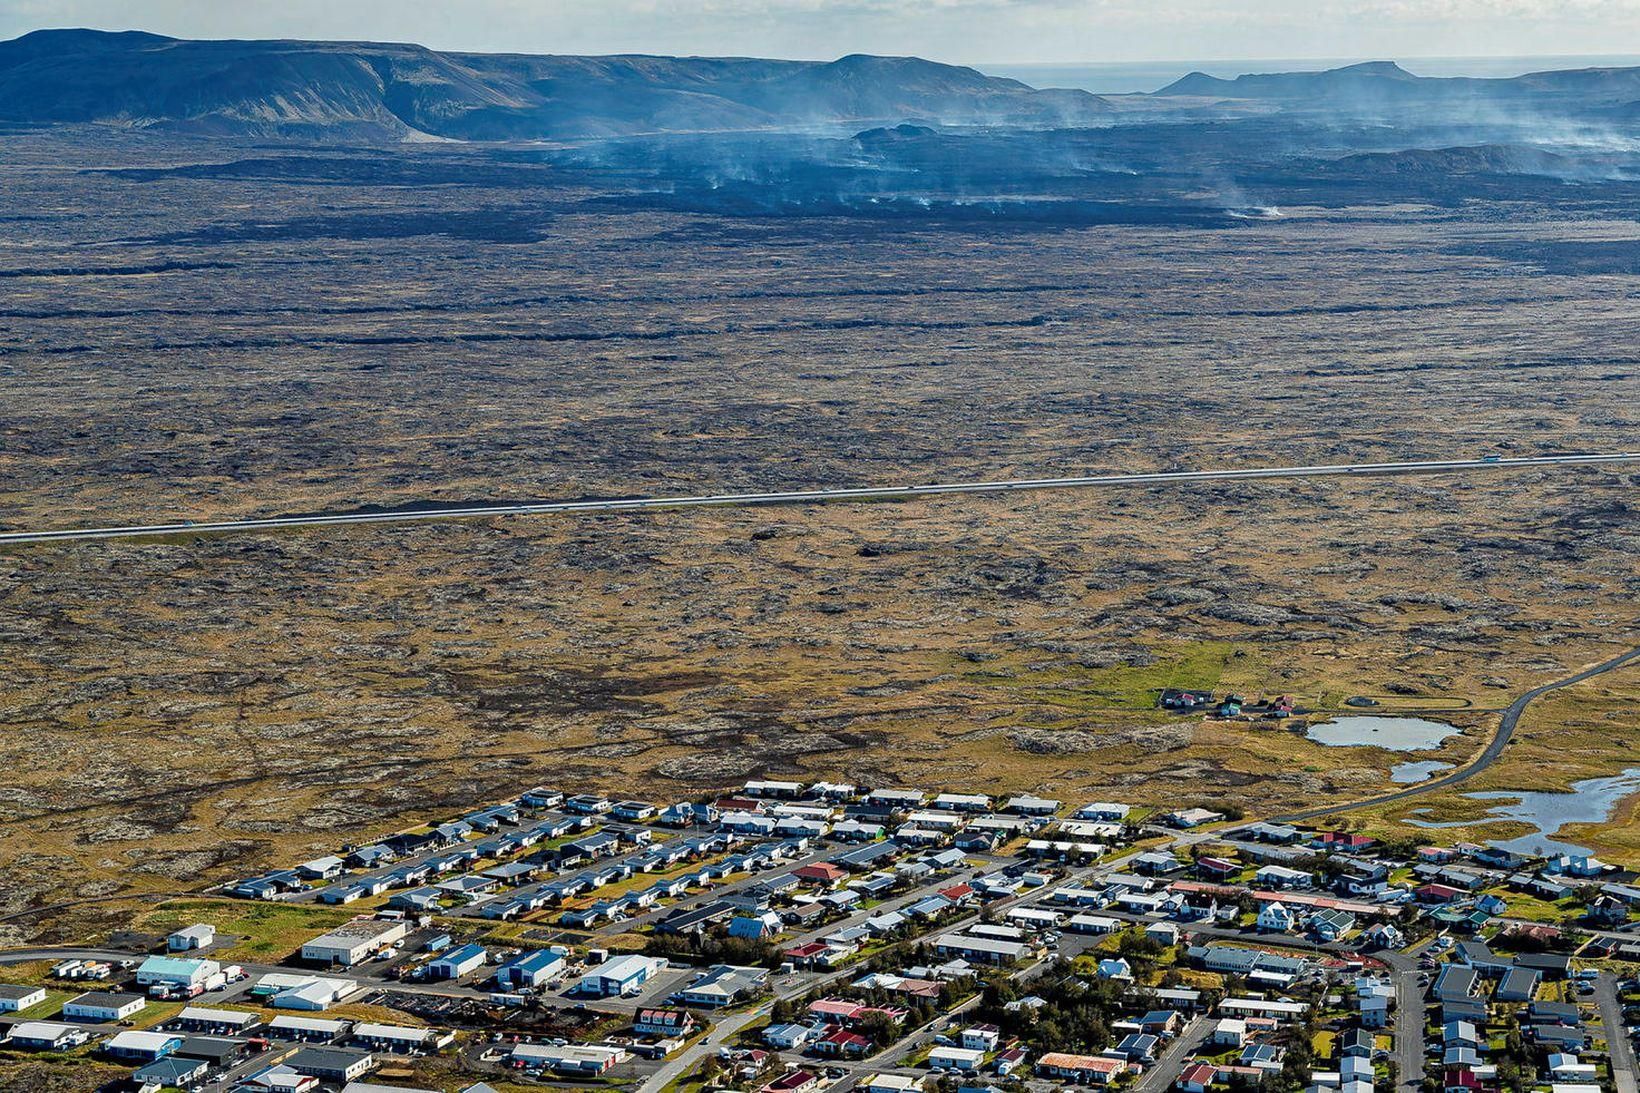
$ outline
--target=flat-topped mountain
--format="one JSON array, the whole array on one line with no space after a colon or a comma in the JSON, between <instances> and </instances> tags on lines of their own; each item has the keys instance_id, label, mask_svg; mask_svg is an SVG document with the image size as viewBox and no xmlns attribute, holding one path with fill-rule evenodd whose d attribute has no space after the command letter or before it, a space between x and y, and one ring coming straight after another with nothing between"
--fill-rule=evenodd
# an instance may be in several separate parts
<instances>
[{"instance_id":1,"label":"flat-topped mountain","mask_svg":"<svg viewBox=\"0 0 1640 1093\"><path fill-rule=\"evenodd\" d=\"M457 54L404 44L282 41L187 41L149 34L67 30L38 32L0 44L0 121L39 125L104 123L205 133L399 139L420 134L454 139L525 140L926 120L949 124L1075 125L1102 118L1111 109L1101 98L1081 91L1040 91L1016 81L915 58L851 56L827 63L732 58L604 57Z\"/></svg>"}]
</instances>

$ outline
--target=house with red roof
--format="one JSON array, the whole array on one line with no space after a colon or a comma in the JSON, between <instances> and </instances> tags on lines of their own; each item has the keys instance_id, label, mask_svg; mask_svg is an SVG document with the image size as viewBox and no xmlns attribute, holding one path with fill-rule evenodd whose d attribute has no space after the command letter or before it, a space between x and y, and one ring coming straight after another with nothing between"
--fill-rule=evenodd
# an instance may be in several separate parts
<instances>
[{"instance_id":1,"label":"house with red roof","mask_svg":"<svg viewBox=\"0 0 1640 1093\"><path fill-rule=\"evenodd\" d=\"M998 1053L993 1060L993 1068L998 1076L1006 1077L1021 1066L1026 1061L1027 1055L1025 1049L1018 1047L1013 1047Z\"/></svg>"},{"instance_id":2,"label":"house with red roof","mask_svg":"<svg viewBox=\"0 0 1640 1093\"><path fill-rule=\"evenodd\" d=\"M1488 1085L1467 1067L1448 1067L1445 1072L1443 1084L1444 1093L1497 1093L1497 1087Z\"/></svg>"},{"instance_id":3,"label":"house with red roof","mask_svg":"<svg viewBox=\"0 0 1640 1093\"><path fill-rule=\"evenodd\" d=\"M1112 1083L1130 1068L1125 1060L1106 1057L1054 1052L1045 1054L1037 1061L1036 1070L1037 1075L1083 1084L1102 1086Z\"/></svg>"},{"instance_id":4,"label":"house with red roof","mask_svg":"<svg viewBox=\"0 0 1640 1093\"><path fill-rule=\"evenodd\" d=\"M1360 851L1375 845L1377 840L1369 836L1358 834L1333 831L1322 831L1314 841L1320 847L1331 850Z\"/></svg>"},{"instance_id":5,"label":"house with red roof","mask_svg":"<svg viewBox=\"0 0 1640 1093\"><path fill-rule=\"evenodd\" d=\"M847 869L830 862L819 862L803 866L793 870L792 874L802 880L826 888L832 888L848 878Z\"/></svg>"},{"instance_id":6,"label":"house with red roof","mask_svg":"<svg viewBox=\"0 0 1640 1093\"><path fill-rule=\"evenodd\" d=\"M1187 1067L1176 1082L1176 1088L1183 1093L1206 1093L1217 1079L1217 1068L1209 1063L1196 1063Z\"/></svg>"},{"instance_id":7,"label":"house with red roof","mask_svg":"<svg viewBox=\"0 0 1640 1093\"><path fill-rule=\"evenodd\" d=\"M855 1021L862 1010L866 1008L862 1003L841 999L827 998L817 1000L809 1005L808 1011L810 1015L828 1024L844 1025Z\"/></svg>"},{"instance_id":8,"label":"house with red roof","mask_svg":"<svg viewBox=\"0 0 1640 1093\"><path fill-rule=\"evenodd\" d=\"M839 1026L812 1045L812 1050L821 1055L829 1057L863 1057L870 1049L873 1043L868 1039L843 1027Z\"/></svg>"},{"instance_id":9,"label":"house with red roof","mask_svg":"<svg viewBox=\"0 0 1640 1093\"><path fill-rule=\"evenodd\" d=\"M819 1075L806 1070L798 1069L783 1075L766 1084L760 1088L759 1093L806 1093L819 1085Z\"/></svg>"},{"instance_id":10,"label":"house with red roof","mask_svg":"<svg viewBox=\"0 0 1640 1093\"><path fill-rule=\"evenodd\" d=\"M783 959L790 962L799 967L808 967L814 964L831 951L831 946L823 942L810 942L784 950L781 955Z\"/></svg>"},{"instance_id":11,"label":"house with red roof","mask_svg":"<svg viewBox=\"0 0 1640 1093\"><path fill-rule=\"evenodd\" d=\"M1421 903L1432 904L1440 904L1449 903L1466 895L1465 891L1451 886L1435 883L1431 883L1415 888L1413 893L1416 900Z\"/></svg>"}]
</instances>

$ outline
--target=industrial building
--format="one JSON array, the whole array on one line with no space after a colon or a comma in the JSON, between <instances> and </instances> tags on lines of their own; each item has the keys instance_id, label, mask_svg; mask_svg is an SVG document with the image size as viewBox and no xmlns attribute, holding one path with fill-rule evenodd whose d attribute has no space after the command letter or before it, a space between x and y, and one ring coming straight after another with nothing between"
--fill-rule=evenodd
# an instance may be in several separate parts
<instances>
[{"instance_id":1,"label":"industrial building","mask_svg":"<svg viewBox=\"0 0 1640 1093\"><path fill-rule=\"evenodd\" d=\"M549 950L538 950L524 955L502 966L496 973L497 985L504 989L539 988L551 982L555 975L561 972L564 961L562 956Z\"/></svg>"},{"instance_id":2,"label":"industrial building","mask_svg":"<svg viewBox=\"0 0 1640 1093\"><path fill-rule=\"evenodd\" d=\"M350 967L366 960L403 939L407 933L405 922L373 919L355 919L303 944L300 957L305 961L330 966Z\"/></svg>"},{"instance_id":3,"label":"industrial building","mask_svg":"<svg viewBox=\"0 0 1640 1093\"><path fill-rule=\"evenodd\" d=\"M141 1011L146 1005L146 1000L141 995L107 992L89 992L76 997L63 1005L62 1016L73 1020L92 1021L105 1023L123 1020Z\"/></svg>"},{"instance_id":4,"label":"industrial building","mask_svg":"<svg viewBox=\"0 0 1640 1093\"><path fill-rule=\"evenodd\" d=\"M45 1001L48 995L44 988L6 984L0 984L0 1013L14 1013L31 1007Z\"/></svg>"},{"instance_id":5,"label":"industrial building","mask_svg":"<svg viewBox=\"0 0 1640 1093\"><path fill-rule=\"evenodd\" d=\"M475 944L468 944L447 953L426 965L426 978L433 980L449 980L458 979L471 973L484 966L488 958L487 952L482 946Z\"/></svg>"},{"instance_id":6,"label":"industrial building","mask_svg":"<svg viewBox=\"0 0 1640 1093\"><path fill-rule=\"evenodd\" d=\"M634 994L660 970L667 966L664 959L631 954L614 958L584 974L579 983L580 993L600 997L608 997Z\"/></svg>"}]
</instances>

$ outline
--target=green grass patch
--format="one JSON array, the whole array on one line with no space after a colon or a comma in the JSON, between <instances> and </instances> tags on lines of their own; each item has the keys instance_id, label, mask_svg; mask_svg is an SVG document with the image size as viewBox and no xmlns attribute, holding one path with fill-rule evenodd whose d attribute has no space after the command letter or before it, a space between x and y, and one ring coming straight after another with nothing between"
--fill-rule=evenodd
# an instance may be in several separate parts
<instances>
[{"instance_id":1,"label":"green grass patch","mask_svg":"<svg viewBox=\"0 0 1640 1093\"><path fill-rule=\"evenodd\" d=\"M314 936L358 916L359 910L270 902L201 900L175 900L163 904L141 919L140 929L163 934L200 921L215 926L219 934L241 939L212 950L209 955L218 960L248 960L263 963L280 961Z\"/></svg>"},{"instance_id":2,"label":"green grass patch","mask_svg":"<svg viewBox=\"0 0 1640 1093\"><path fill-rule=\"evenodd\" d=\"M977 671L965 662L953 660L953 667L968 667L961 675L965 681L976 685L998 687L1017 692L1029 692L1035 701L1071 710L1110 708L1149 710L1155 707L1159 690L1168 689L1215 689L1238 658L1238 646L1230 642L1186 642L1167 650L1171 654L1150 665L1136 667L1120 666L1090 669L1068 666L1032 671L999 660Z\"/></svg>"},{"instance_id":3,"label":"green grass patch","mask_svg":"<svg viewBox=\"0 0 1640 1093\"><path fill-rule=\"evenodd\" d=\"M47 993L46 1000L9 1016L21 1020L45 1019L56 1016L65 1002L76 996L78 992L50 989Z\"/></svg>"}]
</instances>

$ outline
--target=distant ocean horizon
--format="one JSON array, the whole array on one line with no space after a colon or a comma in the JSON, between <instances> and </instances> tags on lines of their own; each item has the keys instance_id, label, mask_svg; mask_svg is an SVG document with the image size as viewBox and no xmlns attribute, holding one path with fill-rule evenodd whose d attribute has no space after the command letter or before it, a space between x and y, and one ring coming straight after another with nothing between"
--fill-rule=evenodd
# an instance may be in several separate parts
<instances>
[{"instance_id":1,"label":"distant ocean horizon","mask_svg":"<svg viewBox=\"0 0 1640 1093\"><path fill-rule=\"evenodd\" d=\"M1369 58L1124 62L1068 64L983 64L974 66L986 74L1019 80L1034 87L1075 88L1102 94L1144 93L1156 91L1195 71L1226 79L1249 73L1320 71L1383 58ZM1640 67L1640 55L1578 56L1412 58L1396 60L1401 67L1419 76L1436 77L1510 78L1532 72L1600 67Z\"/></svg>"}]
</instances>

